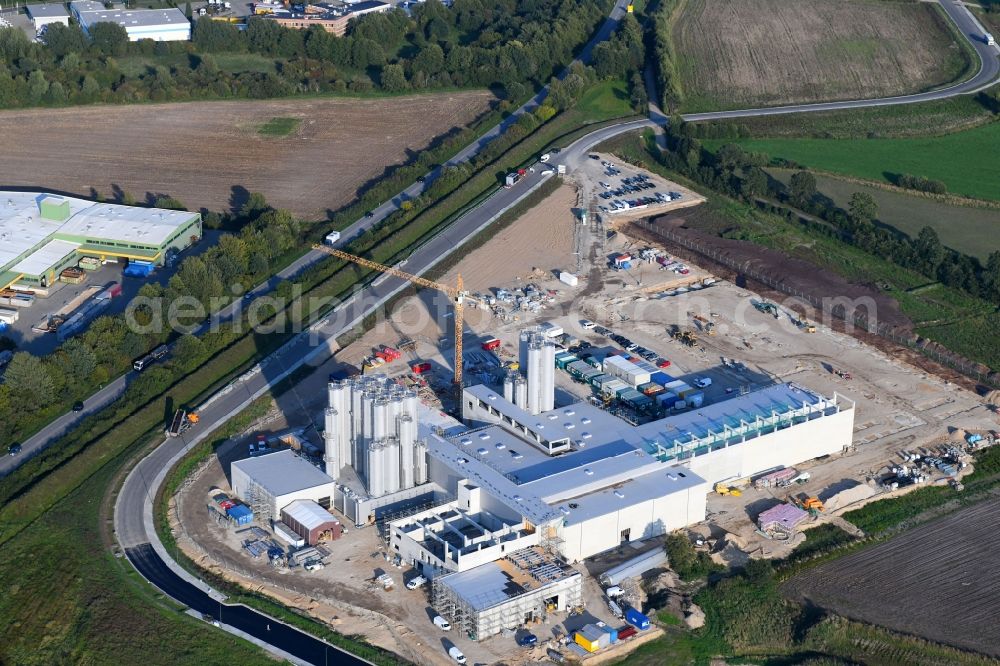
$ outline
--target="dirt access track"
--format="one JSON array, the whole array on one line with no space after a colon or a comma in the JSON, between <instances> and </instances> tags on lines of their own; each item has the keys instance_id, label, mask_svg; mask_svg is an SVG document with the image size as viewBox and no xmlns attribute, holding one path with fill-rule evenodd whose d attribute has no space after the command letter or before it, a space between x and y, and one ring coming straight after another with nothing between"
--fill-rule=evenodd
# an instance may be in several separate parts
<instances>
[{"instance_id":1,"label":"dirt access track","mask_svg":"<svg viewBox=\"0 0 1000 666\"><path fill-rule=\"evenodd\" d=\"M248 192L262 192L273 206L287 209L306 219L322 219L355 197L359 187L381 174L387 166L404 163L413 152L426 148L434 138L466 125L485 110L494 96L483 91L373 99L330 99L204 102L146 105L79 107L47 110L33 109L0 113L0 135L4 136L3 158L0 162L0 187L33 188L89 197L95 192L107 198L117 198L122 189L138 200L162 193L176 198L190 209L226 210L241 205ZM301 120L297 128L285 137L263 136L257 130L270 119L287 117Z\"/></svg>"},{"instance_id":2,"label":"dirt access track","mask_svg":"<svg viewBox=\"0 0 1000 666\"><path fill-rule=\"evenodd\" d=\"M922 91L954 80L965 67L961 47L955 42L941 12L931 3L884 2L879 0L801 0L793 3L782 0L680 0L673 31L687 111L879 97Z\"/></svg>"}]
</instances>

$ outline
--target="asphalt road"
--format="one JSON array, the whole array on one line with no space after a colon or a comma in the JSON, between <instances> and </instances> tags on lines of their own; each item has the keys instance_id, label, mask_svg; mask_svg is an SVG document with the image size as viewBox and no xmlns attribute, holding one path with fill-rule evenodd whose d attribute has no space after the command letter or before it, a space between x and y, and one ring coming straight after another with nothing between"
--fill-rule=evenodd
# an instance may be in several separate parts
<instances>
[{"instance_id":1,"label":"asphalt road","mask_svg":"<svg viewBox=\"0 0 1000 666\"><path fill-rule=\"evenodd\" d=\"M954 0L941 0L940 4L977 53L981 61L981 67L975 76L961 83L940 89L911 95L876 99L821 103L690 114L682 116L687 121L710 120L837 110L917 103L972 93L989 86L1000 78L1000 47L987 45L982 38L983 28L966 7ZM84 416L106 406L121 394L136 373L130 372L103 387L85 401L85 410L81 413L67 412L22 443L22 452L19 456L0 459L0 478L63 434ZM397 210L402 203L417 196L440 175L440 167L425 174L424 182L414 183L372 211L370 217L363 217L342 231L342 238L346 240L356 237ZM448 165L460 164L472 158L491 140L501 133L523 113L535 109L544 99L548 91L546 87L513 114L449 160ZM250 292L250 297L254 298L270 291L281 281L292 278L306 268L324 257L322 253L311 250L273 277ZM594 46L610 35L624 15L627 0L618 0L608 19L582 51L578 59L588 63ZM640 121L613 126L599 131L602 140L623 132L663 123L667 120L658 108L652 107L652 121ZM218 314L223 320L231 318L240 304L234 304Z\"/></svg>"},{"instance_id":2,"label":"asphalt road","mask_svg":"<svg viewBox=\"0 0 1000 666\"><path fill-rule=\"evenodd\" d=\"M69 412L57 418L22 443L22 452L17 456L4 456L0 461L0 478L39 452L78 423L85 416L100 410L121 395L137 374L131 371L102 387L85 401L84 412ZM423 182L415 182L340 232L343 243L362 234L400 208L403 203L418 196L441 175L441 166L426 173ZM501 134L523 114L534 110L543 102L548 93L546 86L529 101L450 159L445 165L457 165L471 160L491 141ZM265 282L248 292L247 302L273 290L281 281L293 278L306 268L326 257L323 253L311 249L290 265ZM581 51L576 61L589 62L594 47L611 35L626 12L627 0L616 0L615 5L604 23ZM216 314L216 319L223 321L230 320L244 303L234 303ZM194 333L202 333L208 326L207 322ZM559 77L564 77L568 72L568 67Z\"/></svg>"},{"instance_id":3,"label":"asphalt road","mask_svg":"<svg viewBox=\"0 0 1000 666\"><path fill-rule=\"evenodd\" d=\"M269 644L306 664L331 664L351 666L364 666L369 663L312 636L241 605L230 606L221 603L193 585L175 575L148 543L128 550L126 554L130 561L145 578L172 598L199 613L210 616L222 626L230 627L253 636L264 636Z\"/></svg>"}]
</instances>

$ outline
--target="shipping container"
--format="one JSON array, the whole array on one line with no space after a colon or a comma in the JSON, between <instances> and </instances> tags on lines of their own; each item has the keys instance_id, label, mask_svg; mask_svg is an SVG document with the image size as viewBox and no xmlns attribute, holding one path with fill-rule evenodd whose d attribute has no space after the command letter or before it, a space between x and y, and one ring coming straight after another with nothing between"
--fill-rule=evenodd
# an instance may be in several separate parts
<instances>
[{"instance_id":1,"label":"shipping container","mask_svg":"<svg viewBox=\"0 0 1000 666\"><path fill-rule=\"evenodd\" d=\"M555 360L557 368L565 370L570 363L574 363L580 360L574 354L565 353L556 356Z\"/></svg>"},{"instance_id":2,"label":"shipping container","mask_svg":"<svg viewBox=\"0 0 1000 666\"><path fill-rule=\"evenodd\" d=\"M226 498L219 502L221 508L227 511L235 506L236 506L236 502L228 498Z\"/></svg>"},{"instance_id":3,"label":"shipping container","mask_svg":"<svg viewBox=\"0 0 1000 666\"><path fill-rule=\"evenodd\" d=\"M482 349L487 351L491 351L497 349L501 347L501 340L493 338L482 343Z\"/></svg>"},{"instance_id":4,"label":"shipping container","mask_svg":"<svg viewBox=\"0 0 1000 666\"><path fill-rule=\"evenodd\" d=\"M11 325L17 322L19 318L19 314L17 310L6 308L0 308L0 322Z\"/></svg>"},{"instance_id":5,"label":"shipping container","mask_svg":"<svg viewBox=\"0 0 1000 666\"><path fill-rule=\"evenodd\" d=\"M638 629L630 625L618 629L618 641L624 640L633 636L638 633Z\"/></svg>"},{"instance_id":6,"label":"shipping container","mask_svg":"<svg viewBox=\"0 0 1000 666\"><path fill-rule=\"evenodd\" d=\"M588 652L595 652L600 648L597 637L592 638L585 635L579 631L575 634L574 639L575 643L579 645Z\"/></svg>"},{"instance_id":7,"label":"shipping container","mask_svg":"<svg viewBox=\"0 0 1000 666\"><path fill-rule=\"evenodd\" d=\"M253 519L253 513L250 508L244 505L236 505L227 509L227 515L236 522L237 525L246 525L251 523Z\"/></svg>"},{"instance_id":8,"label":"shipping container","mask_svg":"<svg viewBox=\"0 0 1000 666\"><path fill-rule=\"evenodd\" d=\"M647 630L650 626L650 619L642 613L631 607L625 608L625 618L628 623L640 630Z\"/></svg>"},{"instance_id":9,"label":"shipping container","mask_svg":"<svg viewBox=\"0 0 1000 666\"><path fill-rule=\"evenodd\" d=\"M641 385L636 388L645 395L653 396L664 391L664 387L657 383L651 381L647 383Z\"/></svg>"},{"instance_id":10,"label":"shipping container","mask_svg":"<svg viewBox=\"0 0 1000 666\"><path fill-rule=\"evenodd\" d=\"M422 362L424 363L413 364L411 367L411 371L415 374L423 374L430 371L432 366L429 362Z\"/></svg>"},{"instance_id":11,"label":"shipping container","mask_svg":"<svg viewBox=\"0 0 1000 666\"><path fill-rule=\"evenodd\" d=\"M560 272L559 277L560 281L572 287L578 286L578 280L577 276L571 273L565 272Z\"/></svg>"},{"instance_id":12,"label":"shipping container","mask_svg":"<svg viewBox=\"0 0 1000 666\"><path fill-rule=\"evenodd\" d=\"M651 381L661 385L666 389L670 383L676 381L676 380L667 374L661 371L658 371L651 374Z\"/></svg>"},{"instance_id":13,"label":"shipping container","mask_svg":"<svg viewBox=\"0 0 1000 666\"><path fill-rule=\"evenodd\" d=\"M671 391L665 391L656 396L656 401L659 406L666 409L672 408L679 398L676 394Z\"/></svg>"},{"instance_id":14,"label":"shipping container","mask_svg":"<svg viewBox=\"0 0 1000 666\"><path fill-rule=\"evenodd\" d=\"M78 261L78 266L84 270L93 271L99 270L102 266L101 262L97 257L85 256Z\"/></svg>"},{"instance_id":15,"label":"shipping container","mask_svg":"<svg viewBox=\"0 0 1000 666\"><path fill-rule=\"evenodd\" d=\"M702 407L704 403L704 392L689 393L685 398L690 407L696 409Z\"/></svg>"}]
</instances>

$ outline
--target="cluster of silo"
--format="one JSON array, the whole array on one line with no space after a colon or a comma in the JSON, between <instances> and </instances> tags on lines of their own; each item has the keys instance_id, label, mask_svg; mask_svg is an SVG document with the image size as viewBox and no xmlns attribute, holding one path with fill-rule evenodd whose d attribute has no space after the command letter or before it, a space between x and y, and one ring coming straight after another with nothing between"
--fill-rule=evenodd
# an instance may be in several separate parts
<instances>
[{"instance_id":1,"label":"cluster of silo","mask_svg":"<svg viewBox=\"0 0 1000 666\"><path fill-rule=\"evenodd\" d=\"M519 356L520 366L526 374L526 385L519 387L516 377L511 382L510 392L516 405L534 415L554 408L555 344L538 327L523 330L520 335ZM505 380L505 398L507 393L507 384Z\"/></svg>"},{"instance_id":2,"label":"cluster of silo","mask_svg":"<svg viewBox=\"0 0 1000 666\"><path fill-rule=\"evenodd\" d=\"M335 477L343 465L351 465L365 483L370 495L376 497L424 483L427 478L425 447L417 439L418 404L416 394L381 375L358 377L339 382L331 382L328 387L329 406L325 414L326 469L328 473Z\"/></svg>"}]
</instances>

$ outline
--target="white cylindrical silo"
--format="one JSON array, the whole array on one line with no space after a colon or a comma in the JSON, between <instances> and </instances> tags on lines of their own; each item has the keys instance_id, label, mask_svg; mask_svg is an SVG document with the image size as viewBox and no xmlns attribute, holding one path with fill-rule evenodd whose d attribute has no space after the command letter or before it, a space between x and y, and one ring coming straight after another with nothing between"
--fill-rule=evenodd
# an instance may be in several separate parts
<instances>
[{"instance_id":1,"label":"white cylindrical silo","mask_svg":"<svg viewBox=\"0 0 1000 666\"><path fill-rule=\"evenodd\" d=\"M554 409L554 389L555 367L555 346L551 341L547 341L542 345L539 363L540 384L539 397L539 412L545 412Z\"/></svg>"},{"instance_id":2,"label":"white cylindrical silo","mask_svg":"<svg viewBox=\"0 0 1000 666\"><path fill-rule=\"evenodd\" d=\"M514 401L514 375L509 372L504 376L503 387L503 396L506 401L513 403Z\"/></svg>"},{"instance_id":3,"label":"white cylindrical silo","mask_svg":"<svg viewBox=\"0 0 1000 666\"><path fill-rule=\"evenodd\" d=\"M527 382L522 376L518 375L515 379L514 386L514 401L515 405L523 409L527 410L528 406L528 393Z\"/></svg>"},{"instance_id":4,"label":"white cylindrical silo","mask_svg":"<svg viewBox=\"0 0 1000 666\"><path fill-rule=\"evenodd\" d=\"M413 456L414 462L414 484L419 485L427 482L428 478L427 445L422 439L415 443Z\"/></svg>"}]
</instances>

